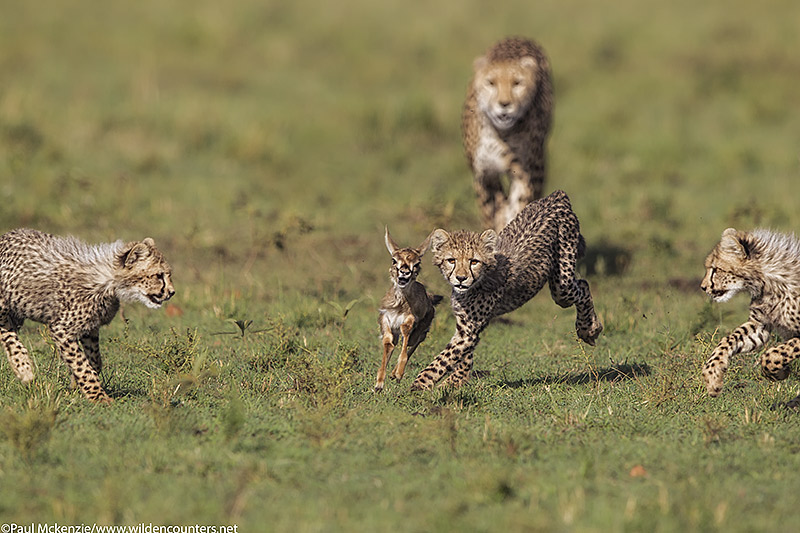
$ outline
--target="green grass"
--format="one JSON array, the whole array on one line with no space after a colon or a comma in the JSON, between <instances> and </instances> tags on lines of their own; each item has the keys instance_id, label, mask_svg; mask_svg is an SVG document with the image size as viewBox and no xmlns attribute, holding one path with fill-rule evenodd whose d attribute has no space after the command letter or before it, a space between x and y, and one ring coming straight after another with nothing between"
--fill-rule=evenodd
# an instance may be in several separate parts
<instances>
[{"instance_id":1,"label":"green grass","mask_svg":"<svg viewBox=\"0 0 800 533\"><path fill-rule=\"evenodd\" d=\"M797 506L800 415L771 407L798 394L797 378L776 385L761 379L751 356L734 359L722 397L710 400L701 385L700 368L718 340L748 315L745 299L711 307L699 290L703 258L727 226L798 230L800 43L795 0L679 2L444 2L180 2L0 2L0 231L26 225L95 242L152 236L173 265L177 296L163 312L130 305L101 335L105 383L116 401L110 408L90 405L71 387L44 328L29 322L21 332L37 366L37 380L25 388L3 362L0 380L0 522L238 524L241 531L710 531L791 530L800 518ZM459 117L472 60L498 38L512 34L530 35L544 44L553 64L556 98L547 187L569 192L590 249L582 268L607 328L594 349L579 343L573 330L574 311L557 308L546 293L484 332L475 363L485 375L460 389L411 394L409 381L448 341L455 323L444 303L428 338L411 360L405 382L372 394L380 353L375 309L388 284L389 259L381 238L386 224L399 243L416 244L434 227L478 229L479 217L460 143ZM434 291L446 295L445 281L426 263L421 278Z\"/></svg>"}]
</instances>

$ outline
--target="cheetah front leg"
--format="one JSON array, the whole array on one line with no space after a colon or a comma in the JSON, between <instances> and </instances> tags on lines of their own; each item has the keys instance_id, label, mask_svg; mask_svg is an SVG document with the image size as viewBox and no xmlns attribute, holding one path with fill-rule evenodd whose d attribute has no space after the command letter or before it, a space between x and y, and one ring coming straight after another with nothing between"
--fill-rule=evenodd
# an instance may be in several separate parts
<instances>
[{"instance_id":1,"label":"cheetah front leg","mask_svg":"<svg viewBox=\"0 0 800 533\"><path fill-rule=\"evenodd\" d=\"M5 312L0 315L0 337L7 355L8 360L14 374L24 383L30 383L34 378L33 367L28 352L20 340L17 333L19 325L13 323Z\"/></svg>"},{"instance_id":2,"label":"cheetah front leg","mask_svg":"<svg viewBox=\"0 0 800 533\"><path fill-rule=\"evenodd\" d=\"M81 337L81 342L85 354L91 366L98 375L102 372L102 360L99 347L99 330L95 330Z\"/></svg>"},{"instance_id":3,"label":"cheetah front leg","mask_svg":"<svg viewBox=\"0 0 800 533\"><path fill-rule=\"evenodd\" d=\"M70 369L75 381L85 397L91 401L101 403L111 403L111 399L103 389L98 376L78 342L67 334L61 327L51 327L51 334L56 344L59 354Z\"/></svg>"},{"instance_id":4,"label":"cheetah front leg","mask_svg":"<svg viewBox=\"0 0 800 533\"><path fill-rule=\"evenodd\" d=\"M507 203L502 213L503 225L496 228L498 231L516 217L528 204L541 196L542 185L540 181L537 194L535 184L530 173L523 166L519 161L515 160L510 163L508 175L509 177L509 190Z\"/></svg>"},{"instance_id":5,"label":"cheetah front leg","mask_svg":"<svg viewBox=\"0 0 800 533\"><path fill-rule=\"evenodd\" d=\"M444 382L444 385L456 387L459 387L469 381L473 365L474 355L474 344L472 349L466 350L461 359L456 365L452 373L448 376Z\"/></svg>"},{"instance_id":6,"label":"cheetah front leg","mask_svg":"<svg viewBox=\"0 0 800 533\"><path fill-rule=\"evenodd\" d=\"M501 174L493 170L480 169L475 171L475 177L473 181L474 188L476 192L483 220L484 227L489 228L494 228L498 231L504 227L505 208L507 199L503 186L501 178Z\"/></svg>"},{"instance_id":7,"label":"cheetah front leg","mask_svg":"<svg viewBox=\"0 0 800 533\"><path fill-rule=\"evenodd\" d=\"M422 370L413 383L411 389L412 391L425 390L431 389L447 372L456 371L453 375L449 377L447 383L459 386L469 378L474 350L479 340L478 335L461 332L465 330L459 326L456 332L444 349L426 368Z\"/></svg>"},{"instance_id":8,"label":"cheetah front leg","mask_svg":"<svg viewBox=\"0 0 800 533\"><path fill-rule=\"evenodd\" d=\"M786 379L790 375L791 369L789 364L800 356L800 338L792 338L786 342L773 347L765 351L761 357L761 371L763 376L772 381L778 381Z\"/></svg>"},{"instance_id":9,"label":"cheetah front leg","mask_svg":"<svg viewBox=\"0 0 800 533\"><path fill-rule=\"evenodd\" d=\"M724 375L729 365L730 357L738 353L747 353L762 348L769 338L769 332L762 324L750 320L735 329L732 333L721 340L703 367L703 378L709 395L715 397L719 395L722 389Z\"/></svg>"}]
</instances>

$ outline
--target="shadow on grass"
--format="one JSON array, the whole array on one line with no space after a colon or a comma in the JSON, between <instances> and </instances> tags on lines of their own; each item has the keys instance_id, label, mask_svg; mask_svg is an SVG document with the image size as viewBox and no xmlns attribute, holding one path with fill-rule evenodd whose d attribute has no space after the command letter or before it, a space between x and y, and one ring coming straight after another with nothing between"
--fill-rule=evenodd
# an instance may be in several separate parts
<instances>
[{"instance_id":1,"label":"shadow on grass","mask_svg":"<svg viewBox=\"0 0 800 533\"><path fill-rule=\"evenodd\" d=\"M640 364L636 363L623 363L619 364L615 364L609 367L599 368L584 372L575 372L558 375L549 375L537 378L523 379L508 381L503 384L510 388L516 388L533 385L561 383L572 385L580 385L592 383L598 383L602 381L610 382L614 382L633 379L643 376L650 375L651 371L647 363Z\"/></svg>"},{"instance_id":2,"label":"shadow on grass","mask_svg":"<svg viewBox=\"0 0 800 533\"><path fill-rule=\"evenodd\" d=\"M150 394L146 390L133 388L121 387L117 388L107 387L105 389L107 393L112 399L117 400L123 398L149 398Z\"/></svg>"},{"instance_id":3,"label":"shadow on grass","mask_svg":"<svg viewBox=\"0 0 800 533\"><path fill-rule=\"evenodd\" d=\"M633 254L632 250L607 242L601 242L586 249L585 255L582 260L582 265L587 275L596 275L617 276L625 274L629 268L632 260Z\"/></svg>"}]
</instances>

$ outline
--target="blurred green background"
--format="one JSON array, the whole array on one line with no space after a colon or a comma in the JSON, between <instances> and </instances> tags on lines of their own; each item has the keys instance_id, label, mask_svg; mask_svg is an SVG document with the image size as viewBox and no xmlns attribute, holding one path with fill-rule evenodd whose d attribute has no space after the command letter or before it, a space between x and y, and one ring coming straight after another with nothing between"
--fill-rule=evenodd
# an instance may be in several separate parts
<instances>
[{"instance_id":1,"label":"blurred green background","mask_svg":"<svg viewBox=\"0 0 800 533\"><path fill-rule=\"evenodd\" d=\"M0 443L0 517L3 521L237 523L246 531L415 530L786 530L796 523L797 415L769 408L796 395L796 379L776 385L760 380L748 357L737 359L722 399L705 398L698 369L720 337L746 318L746 300L711 307L699 290L703 259L725 227L800 229L800 97L800 5L794 0L673 1L405 2L107 1L0 2L0 231L26 226L96 242L152 236L173 265L177 295L166 310L154 313L132 306L103 332L107 388L118 400L109 410L88 405L72 390L43 329L31 323L22 332L38 366L37 384L22 388L7 367L0 373L5 438ZM560 311L545 294L485 332L475 365L490 374L460 390L410 395L409 380L372 395L379 350L376 307L388 284L389 259L381 239L386 224L399 244L416 245L435 227L479 229L479 217L458 131L461 108L474 57L507 34L532 37L545 46L553 68L556 101L546 191L562 188L570 195L589 247L581 272L588 277L607 331L593 350L575 341L572 310ZM445 302L427 339L407 370L411 378L445 345L454 324ZM426 263L421 280L441 295L449 291L435 269Z\"/></svg>"}]
</instances>

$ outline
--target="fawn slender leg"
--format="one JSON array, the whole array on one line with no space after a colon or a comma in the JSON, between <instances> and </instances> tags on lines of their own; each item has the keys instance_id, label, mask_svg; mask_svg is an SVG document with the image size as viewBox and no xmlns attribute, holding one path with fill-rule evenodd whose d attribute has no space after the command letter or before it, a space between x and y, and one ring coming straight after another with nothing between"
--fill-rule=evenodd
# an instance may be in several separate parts
<instances>
[{"instance_id":1,"label":"fawn slender leg","mask_svg":"<svg viewBox=\"0 0 800 533\"><path fill-rule=\"evenodd\" d=\"M379 391L383 390L385 382L387 364L392 352L394 348L394 337L389 323L386 317L382 314L381 319L382 340L383 348L383 353L381 365L378 371L376 382L374 388L375 391Z\"/></svg>"},{"instance_id":2,"label":"fawn slender leg","mask_svg":"<svg viewBox=\"0 0 800 533\"><path fill-rule=\"evenodd\" d=\"M399 381L403 377L408 359L408 345L410 336L415 323L414 315L409 315L401 325L400 330L403 337L401 352L397 364L392 373L391 377Z\"/></svg>"}]
</instances>

